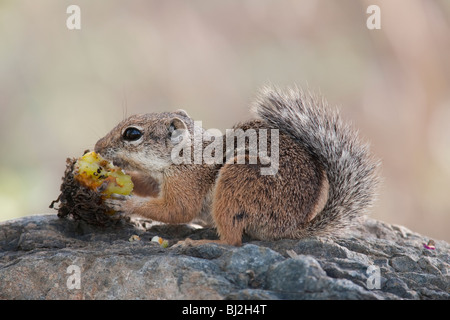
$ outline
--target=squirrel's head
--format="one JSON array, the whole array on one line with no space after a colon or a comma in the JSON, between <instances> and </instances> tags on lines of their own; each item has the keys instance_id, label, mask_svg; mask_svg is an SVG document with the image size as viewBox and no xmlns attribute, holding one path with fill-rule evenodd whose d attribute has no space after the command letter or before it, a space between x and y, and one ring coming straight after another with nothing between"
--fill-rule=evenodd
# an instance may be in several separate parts
<instances>
[{"instance_id":1,"label":"squirrel's head","mask_svg":"<svg viewBox=\"0 0 450 320\"><path fill-rule=\"evenodd\" d=\"M171 155L173 148L183 140L184 135L192 134L194 129L194 122L183 109L172 112L155 113L134 115L122 121L104 137L99 140L95 146L95 151L125 170L147 172L161 172L172 164Z\"/></svg>"}]
</instances>

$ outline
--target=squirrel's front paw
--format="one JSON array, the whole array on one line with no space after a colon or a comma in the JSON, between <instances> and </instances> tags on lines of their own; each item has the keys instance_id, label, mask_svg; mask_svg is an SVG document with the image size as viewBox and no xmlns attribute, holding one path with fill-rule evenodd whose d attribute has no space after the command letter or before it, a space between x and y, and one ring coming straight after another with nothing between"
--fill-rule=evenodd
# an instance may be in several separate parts
<instances>
[{"instance_id":1,"label":"squirrel's front paw","mask_svg":"<svg viewBox=\"0 0 450 320\"><path fill-rule=\"evenodd\" d=\"M130 213L131 209L132 209L130 203L133 197L129 196L122 195L116 194L111 194L110 198L105 199L104 201L105 205L109 207L112 210L119 213Z\"/></svg>"}]
</instances>

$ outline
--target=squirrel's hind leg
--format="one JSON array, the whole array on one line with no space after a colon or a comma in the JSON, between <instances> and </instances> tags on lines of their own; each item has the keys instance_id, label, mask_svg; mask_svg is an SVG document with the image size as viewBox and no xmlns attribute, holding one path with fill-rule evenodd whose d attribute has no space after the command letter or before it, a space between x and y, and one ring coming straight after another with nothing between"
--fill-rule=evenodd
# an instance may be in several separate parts
<instances>
[{"instance_id":1,"label":"squirrel's hind leg","mask_svg":"<svg viewBox=\"0 0 450 320\"><path fill-rule=\"evenodd\" d=\"M231 164L226 164L221 170L214 189L212 207L211 213L219 235L221 243L237 246L241 246L243 233L249 225L251 221L255 216L258 206L255 206L255 202L254 195L249 194L258 188L257 175L254 168L247 165ZM249 183L251 184L252 188L250 188Z\"/></svg>"}]
</instances>

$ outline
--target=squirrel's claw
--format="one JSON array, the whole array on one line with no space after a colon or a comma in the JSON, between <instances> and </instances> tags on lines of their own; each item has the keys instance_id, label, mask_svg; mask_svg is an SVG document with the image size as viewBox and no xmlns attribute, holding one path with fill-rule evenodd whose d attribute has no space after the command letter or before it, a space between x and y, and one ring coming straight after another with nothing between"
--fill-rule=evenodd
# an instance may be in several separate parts
<instances>
[{"instance_id":1,"label":"squirrel's claw","mask_svg":"<svg viewBox=\"0 0 450 320\"><path fill-rule=\"evenodd\" d=\"M126 201L130 199L132 197L118 194L111 194L110 198L105 199L104 201L105 205L109 207L111 209L117 212L125 213L126 211Z\"/></svg>"},{"instance_id":2,"label":"squirrel's claw","mask_svg":"<svg viewBox=\"0 0 450 320\"><path fill-rule=\"evenodd\" d=\"M127 195L118 194L114 193L112 193L108 199L120 200L122 201L127 200L131 198L131 196Z\"/></svg>"}]
</instances>

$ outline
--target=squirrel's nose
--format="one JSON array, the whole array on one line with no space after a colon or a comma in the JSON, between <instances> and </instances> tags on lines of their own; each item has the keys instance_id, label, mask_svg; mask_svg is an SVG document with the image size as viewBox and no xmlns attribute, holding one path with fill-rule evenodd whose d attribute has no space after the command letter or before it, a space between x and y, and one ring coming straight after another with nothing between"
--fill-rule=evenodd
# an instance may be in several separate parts
<instances>
[{"instance_id":1,"label":"squirrel's nose","mask_svg":"<svg viewBox=\"0 0 450 320\"><path fill-rule=\"evenodd\" d=\"M103 152L105 148L105 139L103 138L99 140L98 140L95 145L94 150L95 152L99 154L103 154L105 152Z\"/></svg>"}]
</instances>

